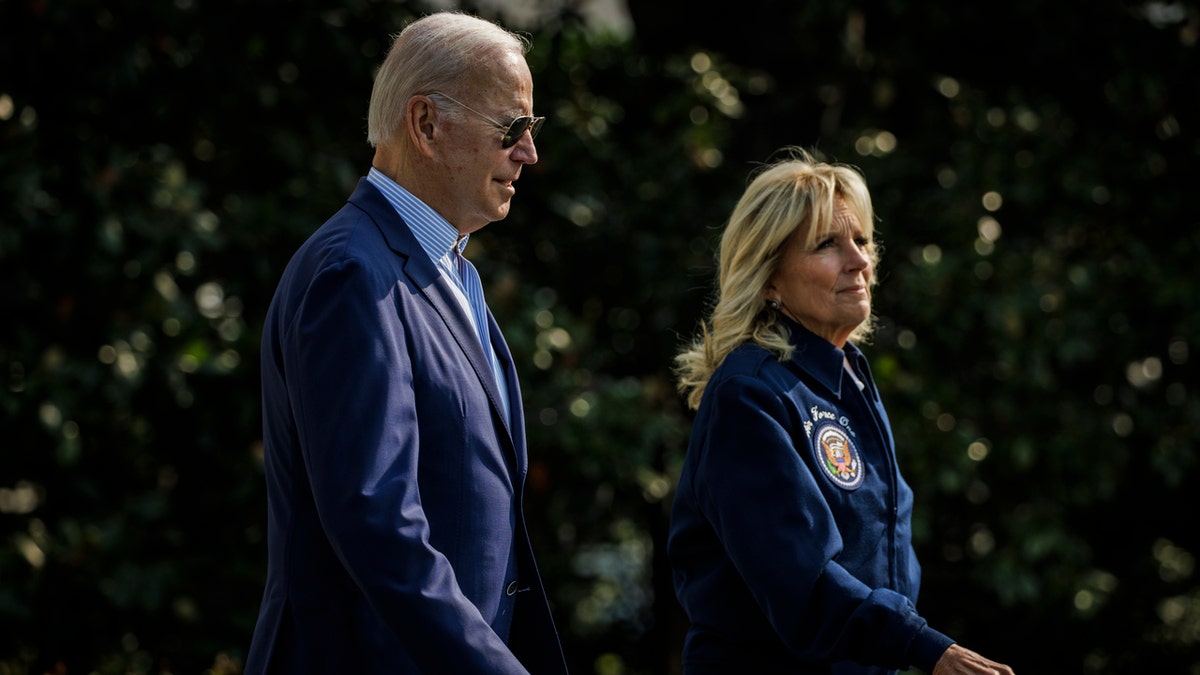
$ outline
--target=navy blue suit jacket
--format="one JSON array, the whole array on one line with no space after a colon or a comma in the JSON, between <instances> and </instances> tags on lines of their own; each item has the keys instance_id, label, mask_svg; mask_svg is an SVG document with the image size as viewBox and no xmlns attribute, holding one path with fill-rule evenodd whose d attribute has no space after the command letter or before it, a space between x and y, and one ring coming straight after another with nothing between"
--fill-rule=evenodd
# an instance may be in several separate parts
<instances>
[{"instance_id":1,"label":"navy blue suit jacket","mask_svg":"<svg viewBox=\"0 0 1200 675\"><path fill-rule=\"evenodd\" d=\"M492 342L506 374L512 417L504 415L499 390L472 325L437 269L385 197L364 178L344 206L303 244L286 268L264 322L262 341L264 456L268 495L268 571L264 595L245 670L248 675L267 673L566 673L563 655L526 532L521 503L528 463L518 379L511 355L489 311Z\"/></svg>"}]
</instances>

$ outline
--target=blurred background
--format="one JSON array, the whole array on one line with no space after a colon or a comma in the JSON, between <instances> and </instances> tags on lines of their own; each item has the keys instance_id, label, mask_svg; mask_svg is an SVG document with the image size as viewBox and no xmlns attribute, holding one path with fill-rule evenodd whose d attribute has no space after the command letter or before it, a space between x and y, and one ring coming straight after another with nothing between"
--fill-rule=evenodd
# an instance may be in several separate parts
<instances>
[{"instance_id":1,"label":"blurred background","mask_svg":"<svg viewBox=\"0 0 1200 675\"><path fill-rule=\"evenodd\" d=\"M1025 674L1200 673L1199 483L1200 353L1197 190L1200 185L1200 6L1194 1L1005 2L573 0L480 3L0 0L0 674L238 674L252 633L266 568L258 371L260 326L281 269L300 242L341 205L371 161L364 128L372 77L395 32L420 13L458 6L531 35L536 111L549 117L508 218L473 236L470 253L521 371L532 452L527 513L573 673L611 675L676 673L685 622L673 596L663 548L668 512L691 421L670 377L671 359L712 301L715 241L752 168L791 144L861 168L873 190L884 252L876 303L881 329L866 348L894 424L902 469L917 493L916 542L926 570L920 608L934 626Z\"/></svg>"}]
</instances>

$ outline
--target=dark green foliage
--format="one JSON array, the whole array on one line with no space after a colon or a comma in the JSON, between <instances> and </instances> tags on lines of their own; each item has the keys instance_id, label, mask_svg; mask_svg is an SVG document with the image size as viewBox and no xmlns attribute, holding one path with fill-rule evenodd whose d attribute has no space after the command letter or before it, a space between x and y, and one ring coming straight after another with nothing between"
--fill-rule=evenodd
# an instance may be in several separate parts
<instances>
[{"instance_id":1,"label":"dark green foliage","mask_svg":"<svg viewBox=\"0 0 1200 675\"><path fill-rule=\"evenodd\" d=\"M529 26L538 113L550 116L509 217L473 237L471 251L521 368L532 457L528 511L574 673L675 673L683 628L662 551L675 473L691 419L672 387L671 358L711 301L714 242L752 167L785 145L801 145L862 168L874 192L884 253L876 302L881 328L867 350L888 403L905 472L918 494L917 535L926 573L921 606L933 625L1023 673L1200 673L1200 607L1197 455L1200 307L1195 299L1200 223L1190 202L1200 182L1199 10L1193 1L1162 4L1093 3L715 2L632 2L633 37L593 32L569 10ZM371 160L364 127L372 73L394 32L423 8L414 2L156 3L13 0L0 9L0 673L236 673L247 646L265 573L265 501L259 452L258 347L260 324L279 273L296 245L342 202Z\"/></svg>"}]
</instances>

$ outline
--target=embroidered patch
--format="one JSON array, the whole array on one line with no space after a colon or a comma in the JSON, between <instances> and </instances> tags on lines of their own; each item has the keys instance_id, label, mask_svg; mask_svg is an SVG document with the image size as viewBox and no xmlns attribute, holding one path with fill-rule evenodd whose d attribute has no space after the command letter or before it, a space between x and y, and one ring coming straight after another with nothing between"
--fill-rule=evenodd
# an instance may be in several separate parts
<instances>
[{"instance_id":1,"label":"embroidered patch","mask_svg":"<svg viewBox=\"0 0 1200 675\"><path fill-rule=\"evenodd\" d=\"M831 422L825 422L818 426L813 436L813 443L816 460L828 477L838 486L847 490L855 490L863 484L864 472L859 452L841 426Z\"/></svg>"}]
</instances>

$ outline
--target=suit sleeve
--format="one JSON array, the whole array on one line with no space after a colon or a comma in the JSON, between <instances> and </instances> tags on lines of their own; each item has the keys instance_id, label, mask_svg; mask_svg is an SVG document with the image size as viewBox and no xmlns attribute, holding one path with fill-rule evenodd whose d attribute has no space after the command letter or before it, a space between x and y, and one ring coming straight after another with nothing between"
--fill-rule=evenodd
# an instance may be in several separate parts
<instances>
[{"instance_id":1,"label":"suit sleeve","mask_svg":"<svg viewBox=\"0 0 1200 675\"><path fill-rule=\"evenodd\" d=\"M367 599L401 639L423 672L527 673L525 669L462 592L446 557L431 546L428 525L418 488L419 431L413 392L413 363L404 324L398 318L395 280L383 279L351 259L326 265L314 276L299 303L284 337L285 366L303 457L321 524L339 559Z\"/></svg>"},{"instance_id":2,"label":"suit sleeve","mask_svg":"<svg viewBox=\"0 0 1200 675\"><path fill-rule=\"evenodd\" d=\"M926 660L925 649L940 654L947 639L929 628L906 597L891 590L867 587L835 561L844 544L814 476L798 454L795 439L806 438L795 417L777 394L756 378L737 376L711 385L705 393L711 413L703 430L702 455L693 484L702 511L712 524L729 557L774 629L793 652L805 660L828 662L850 659L893 668L908 668L913 659Z\"/></svg>"}]
</instances>

